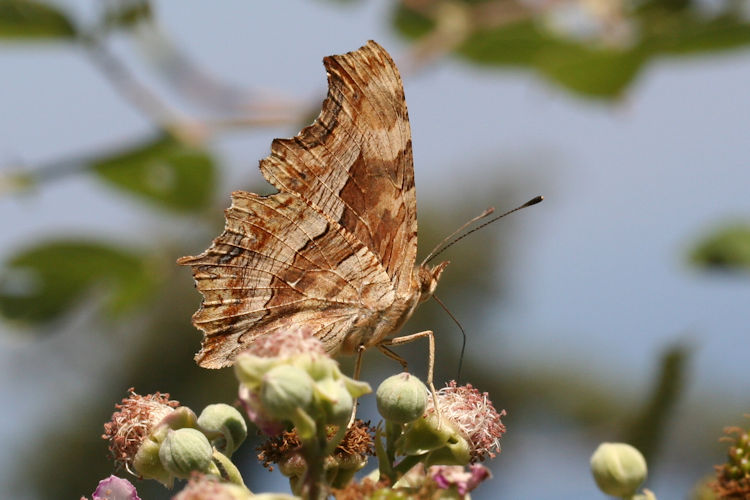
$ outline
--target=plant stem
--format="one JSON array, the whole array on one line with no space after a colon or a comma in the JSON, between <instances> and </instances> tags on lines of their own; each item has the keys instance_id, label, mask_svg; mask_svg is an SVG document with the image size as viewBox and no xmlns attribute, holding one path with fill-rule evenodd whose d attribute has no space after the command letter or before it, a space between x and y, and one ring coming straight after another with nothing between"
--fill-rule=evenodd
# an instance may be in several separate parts
<instances>
[{"instance_id":1,"label":"plant stem","mask_svg":"<svg viewBox=\"0 0 750 500\"><path fill-rule=\"evenodd\" d=\"M305 461L306 469L302 481L301 495L303 499L310 500L327 500L329 488L326 479L324 465L325 453L327 446L327 436L325 426L317 425L315 436L311 439L302 441L301 454Z\"/></svg>"}]
</instances>

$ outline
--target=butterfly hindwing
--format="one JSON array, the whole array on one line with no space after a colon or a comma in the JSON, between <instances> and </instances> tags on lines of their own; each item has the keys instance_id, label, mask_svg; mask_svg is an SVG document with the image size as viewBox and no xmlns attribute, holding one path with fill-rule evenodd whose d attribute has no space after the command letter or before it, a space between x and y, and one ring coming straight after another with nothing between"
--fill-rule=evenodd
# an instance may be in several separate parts
<instances>
[{"instance_id":1,"label":"butterfly hindwing","mask_svg":"<svg viewBox=\"0 0 750 500\"><path fill-rule=\"evenodd\" d=\"M215 367L226 365L256 337L284 325L305 323L322 340L335 343L337 334L363 312L386 308L393 299L390 280L371 252L338 225L294 194L282 193L265 197L237 190L232 197L233 204L226 212L226 226L224 231L202 255L180 259L179 263L193 266L195 282L205 299L192 321L207 335L197 359L202 366ZM328 349L335 351L335 344Z\"/></svg>"}]
</instances>

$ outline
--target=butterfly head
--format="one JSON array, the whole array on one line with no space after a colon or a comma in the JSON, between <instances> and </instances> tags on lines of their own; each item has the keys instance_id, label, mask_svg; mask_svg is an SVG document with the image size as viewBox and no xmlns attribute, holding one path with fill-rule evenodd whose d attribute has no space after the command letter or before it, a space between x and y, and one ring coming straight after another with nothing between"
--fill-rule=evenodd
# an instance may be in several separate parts
<instances>
[{"instance_id":1,"label":"butterfly head","mask_svg":"<svg viewBox=\"0 0 750 500\"><path fill-rule=\"evenodd\" d=\"M449 263L449 261L444 261L434 266L430 266L425 264L419 266L417 276L419 283L420 296L419 301L422 302L430 298L433 294L437 286L439 280L442 273Z\"/></svg>"}]
</instances>

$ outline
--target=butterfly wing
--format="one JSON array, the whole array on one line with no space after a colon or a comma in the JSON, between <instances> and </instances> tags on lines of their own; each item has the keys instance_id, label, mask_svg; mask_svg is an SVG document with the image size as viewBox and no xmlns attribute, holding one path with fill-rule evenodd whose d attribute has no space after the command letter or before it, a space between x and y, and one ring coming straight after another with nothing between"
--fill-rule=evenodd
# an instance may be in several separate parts
<instances>
[{"instance_id":1,"label":"butterfly wing","mask_svg":"<svg viewBox=\"0 0 750 500\"><path fill-rule=\"evenodd\" d=\"M350 332L364 327L372 328L392 306L396 297L413 295L412 275L417 245L416 204L409 123L400 76L388 53L373 41L355 52L323 59L328 73L329 91L318 119L292 139L277 139L272 142L271 154L259 164L264 177L281 191L266 197L240 191L233 193L233 203L226 213L226 229L202 255L180 259L178 263L192 266L197 286L205 298L193 318L194 324L206 334L196 359L202 367L221 367L232 363L235 356L257 337L293 325L304 325L323 341L330 353L338 350Z\"/></svg>"},{"instance_id":2,"label":"butterfly wing","mask_svg":"<svg viewBox=\"0 0 750 500\"><path fill-rule=\"evenodd\" d=\"M197 288L204 296L201 308L193 315L193 323L205 333L201 351L195 356L200 366L217 368L231 364L235 356L257 337L293 325L303 325L322 341L329 351L335 352L354 323L362 314L387 308L394 296L390 279L371 251L341 228L339 224L311 206L295 194L281 193L265 197L242 191L232 193L232 205L226 212L226 229L205 252L198 256L181 258L177 263L192 266Z\"/></svg>"},{"instance_id":3,"label":"butterfly wing","mask_svg":"<svg viewBox=\"0 0 750 500\"><path fill-rule=\"evenodd\" d=\"M261 161L260 168L265 178L281 191L296 193L339 223L375 254L400 294L409 293L417 248L416 196L415 192L410 128L401 79L395 64L386 51L375 42L371 41L357 51L323 59L328 75L328 93L319 116L312 125L305 128L294 138L273 140L270 156Z\"/></svg>"}]
</instances>

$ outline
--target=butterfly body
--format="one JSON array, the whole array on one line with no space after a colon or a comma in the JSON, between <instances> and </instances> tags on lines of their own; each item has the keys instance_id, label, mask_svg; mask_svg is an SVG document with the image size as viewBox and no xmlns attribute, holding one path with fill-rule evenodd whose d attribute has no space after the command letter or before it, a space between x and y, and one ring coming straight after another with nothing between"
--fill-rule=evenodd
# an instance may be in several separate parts
<instances>
[{"instance_id":1,"label":"butterfly body","mask_svg":"<svg viewBox=\"0 0 750 500\"><path fill-rule=\"evenodd\" d=\"M421 266L415 267L412 279L412 286L406 294L396 297L389 307L374 314L364 314L361 321L355 323L350 331L345 335L345 339L338 351L343 354L355 354L360 347L367 349L379 345L386 339L398 333L406 322L412 315L420 303L425 301L433 294L441 274L449 262L444 262L435 267Z\"/></svg>"},{"instance_id":2,"label":"butterfly body","mask_svg":"<svg viewBox=\"0 0 750 500\"><path fill-rule=\"evenodd\" d=\"M269 156L259 162L264 177L280 191L267 197L243 191L234 191L230 208L225 211L226 223L224 231L202 255L180 258L177 263L191 266L196 283L204 298L200 308L193 316L193 323L206 334L196 359L201 366L212 368L226 366L256 338L287 327L307 328L333 353L351 354L368 347L378 346L398 332L420 302L430 297L447 262L432 266L415 264L417 247L417 222L411 137L402 84L396 66L385 50L373 41L356 51L325 58L329 90L318 119L292 139L273 139Z\"/></svg>"}]
</instances>

